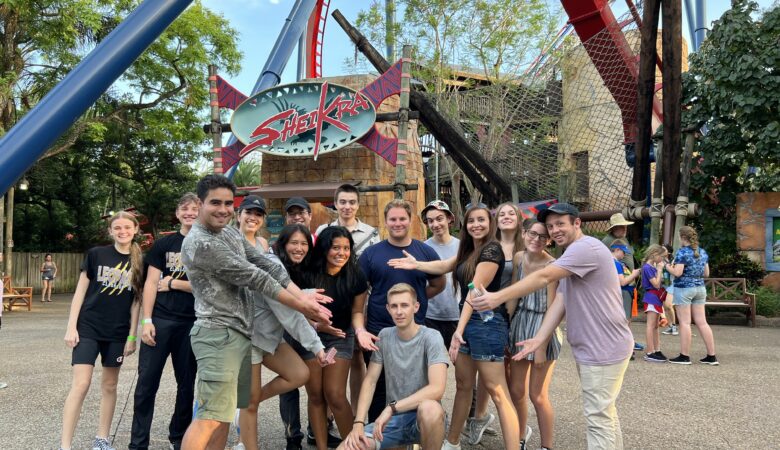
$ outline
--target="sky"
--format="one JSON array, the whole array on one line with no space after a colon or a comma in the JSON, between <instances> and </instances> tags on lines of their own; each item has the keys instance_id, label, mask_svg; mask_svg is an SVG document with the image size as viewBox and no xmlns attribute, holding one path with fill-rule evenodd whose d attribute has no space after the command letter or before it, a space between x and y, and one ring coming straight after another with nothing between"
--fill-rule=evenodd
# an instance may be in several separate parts
<instances>
[{"instance_id":1,"label":"sky","mask_svg":"<svg viewBox=\"0 0 780 450\"><path fill-rule=\"evenodd\" d=\"M231 22L239 34L239 47L243 54L242 68L240 74L234 77L226 77L237 88L248 95L262 69L295 0L202 0L204 5L221 14ZM323 76L333 76L344 74L344 58L354 58L354 46L336 22L329 16L325 29L323 64ZM330 13L337 8L353 25L359 11L370 6L372 0L330 0ZM705 0L708 26L730 7L730 0ZM291 57L282 76L282 83L294 82L296 77L297 49ZM613 4L613 10L616 17L623 15L627 10L625 0L615 0ZM690 43L689 31L685 10L683 5L683 37ZM776 0L758 0L759 8L770 8ZM561 4L554 0L548 0L553 7L557 7ZM562 27L567 18L562 14Z\"/></svg>"}]
</instances>

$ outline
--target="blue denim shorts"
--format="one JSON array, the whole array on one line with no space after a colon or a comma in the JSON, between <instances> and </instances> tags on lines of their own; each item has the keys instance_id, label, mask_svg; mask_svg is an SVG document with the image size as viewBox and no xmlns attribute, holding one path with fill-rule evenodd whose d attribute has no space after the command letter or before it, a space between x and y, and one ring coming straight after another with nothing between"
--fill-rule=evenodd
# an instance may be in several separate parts
<instances>
[{"instance_id":1,"label":"blue denim shorts","mask_svg":"<svg viewBox=\"0 0 780 450\"><path fill-rule=\"evenodd\" d=\"M346 338L341 338L325 333L317 333L323 346L326 353L331 346L337 349L336 358L352 360L355 343L355 334L351 326L346 332ZM306 349L297 341L286 332L284 336L286 342L288 342L304 361L313 359L317 356Z\"/></svg>"},{"instance_id":2,"label":"blue denim shorts","mask_svg":"<svg viewBox=\"0 0 780 450\"><path fill-rule=\"evenodd\" d=\"M480 361L499 362L504 360L506 343L508 338L508 324L504 315L496 311L493 318L485 323L477 313L473 314L466 326L463 337L466 343L460 346L459 353L468 354L474 361Z\"/></svg>"},{"instance_id":3,"label":"blue denim shorts","mask_svg":"<svg viewBox=\"0 0 780 450\"><path fill-rule=\"evenodd\" d=\"M706 300L706 288L703 286L698 286L685 288L679 287L675 287L674 290L673 304L677 306L704 305Z\"/></svg>"},{"instance_id":4,"label":"blue denim shorts","mask_svg":"<svg viewBox=\"0 0 780 450\"><path fill-rule=\"evenodd\" d=\"M386 425L382 433L383 441L375 441L375 449L383 449L406 446L420 442L420 432L417 421L417 411L410 411L393 415ZM363 429L366 436L373 438L374 423L370 423Z\"/></svg>"}]
</instances>

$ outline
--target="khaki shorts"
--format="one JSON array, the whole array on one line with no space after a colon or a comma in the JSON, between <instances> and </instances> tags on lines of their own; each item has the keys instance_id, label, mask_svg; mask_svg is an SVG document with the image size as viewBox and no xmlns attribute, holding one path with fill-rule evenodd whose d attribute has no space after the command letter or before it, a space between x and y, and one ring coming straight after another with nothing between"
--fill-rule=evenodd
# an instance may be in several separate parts
<instances>
[{"instance_id":1,"label":"khaki shorts","mask_svg":"<svg viewBox=\"0 0 780 450\"><path fill-rule=\"evenodd\" d=\"M197 361L197 409L196 418L230 423L234 418L236 408L246 408L249 403L251 376L251 340L237 331L229 328L207 328L199 326L193 326L190 334L192 349Z\"/></svg>"}]
</instances>

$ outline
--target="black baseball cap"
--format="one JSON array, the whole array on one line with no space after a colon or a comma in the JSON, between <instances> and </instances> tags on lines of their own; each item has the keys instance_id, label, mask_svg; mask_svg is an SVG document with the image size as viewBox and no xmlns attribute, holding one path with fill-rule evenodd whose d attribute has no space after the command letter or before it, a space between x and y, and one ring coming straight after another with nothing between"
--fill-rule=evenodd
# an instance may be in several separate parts
<instances>
[{"instance_id":1,"label":"black baseball cap","mask_svg":"<svg viewBox=\"0 0 780 450\"><path fill-rule=\"evenodd\" d=\"M546 219L549 214L570 215L576 218L579 217L579 210L574 206L570 204L566 203L557 203L552 205L546 209L541 211L537 215L538 222L545 223Z\"/></svg>"},{"instance_id":2,"label":"black baseball cap","mask_svg":"<svg viewBox=\"0 0 780 450\"><path fill-rule=\"evenodd\" d=\"M311 207L307 200L302 197L291 197L286 203L284 209L286 213L290 208L295 207L299 207L311 212Z\"/></svg>"},{"instance_id":3,"label":"black baseball cap","mask_svg":"<svg viewBox=\"0 0 780 450\"><path fill-rule=\"evenodd\" d=\"M265 214L267 209L265 200L262 197L254 195L249 195L244 198L239 207L239 211L247 209L256 209Z\"/></svg>"}]
</instances>

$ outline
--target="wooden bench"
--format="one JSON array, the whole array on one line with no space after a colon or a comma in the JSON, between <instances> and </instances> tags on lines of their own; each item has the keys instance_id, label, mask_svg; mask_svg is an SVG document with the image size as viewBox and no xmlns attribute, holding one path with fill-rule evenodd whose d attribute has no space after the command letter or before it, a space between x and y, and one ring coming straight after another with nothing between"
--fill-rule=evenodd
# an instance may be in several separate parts
<instances>
[{"instance_id":1,"label":"wooden bench","mask_svg":"<svg viewBox=\"0 0 780 450\"><path fill-rule=\"evenodd\" d=\"M10 312L15 305L19 302L26 304L28 311L31 311L33 288L31 287L12 287L10 276L3 276L3 309Z\"/></svg>"},{"instance_id":2,"label":"wooden bench","mask_svg":"<svg viewBox=\"0 0 780 450\"><path fill-rule=\"evenodd\" d=\"M704 278L707 295L705 307L712 308L736 308L745 309L746 318L751 327L756 327L756 305L755 294L747 292L746 281L744 278Z\"/></svg>"}]
</instances>

